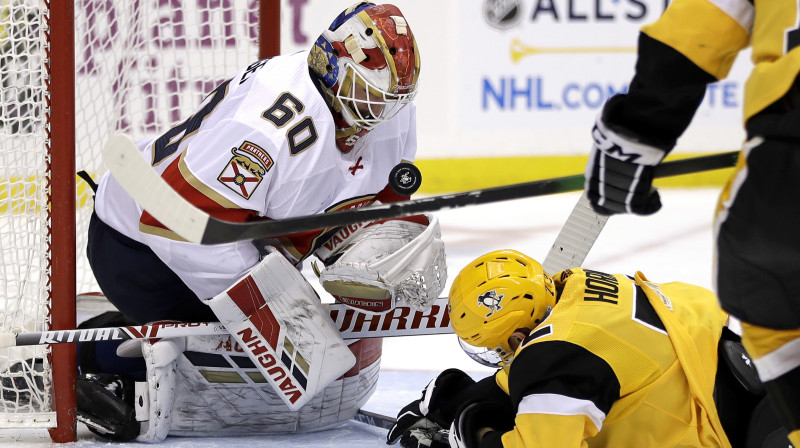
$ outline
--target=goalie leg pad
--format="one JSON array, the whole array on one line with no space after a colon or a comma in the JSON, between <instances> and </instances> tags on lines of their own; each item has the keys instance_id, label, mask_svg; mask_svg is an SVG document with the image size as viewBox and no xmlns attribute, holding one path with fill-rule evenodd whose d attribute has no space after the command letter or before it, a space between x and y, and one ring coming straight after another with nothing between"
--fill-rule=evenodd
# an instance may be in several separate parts
<instances>
[{"instance_id":1,"label":"goalie leg pad","mask_svg":"<svg viewBox=\"0 0 800 448\"><path fill-rule=\"evenodd\" d=\"M320 273L320 281L324 289L334 295L340 301L360 310L375 313L387 312L395 306L397 301L401 301L416 310L426 310L443 290L447 276L445 251L438 220L434 215L427 215L428 226L401 220L391 220L366 227L357 233L339 258Z\"/></svg>"},{"instance_id":2,"label":"goalie leg pad","mask_svg":"<svg viewBox=\"0 0 800 448\"><path fill-rule=\"evenodd\" d=\"M358 360L357 364L340 378L330 384L297 411L290 411L237 343L231 336L214 336L187 337L187 348L179 359L174 409L171 417L170 436L203 437L237 436L296 433L322 430L338 426L352 418L371 396L377 385L381 347L381 339L368 339L352 342L349 347Z\"/></svg>"},{"instance_id":3,"label":"goalie leg pad","mask_svg":"<svg viewBox=\"0 0 800 448\"><path fill-rule=\"evenodd\" d=\"M350 369L357 361L344 342L335 326L323 308L315 291L298 270L280 253L272 252L265 257L251 272L226 291L208 301L210 307L290 409L297 410L315 395Z\"/></svg>"}]
</instances>

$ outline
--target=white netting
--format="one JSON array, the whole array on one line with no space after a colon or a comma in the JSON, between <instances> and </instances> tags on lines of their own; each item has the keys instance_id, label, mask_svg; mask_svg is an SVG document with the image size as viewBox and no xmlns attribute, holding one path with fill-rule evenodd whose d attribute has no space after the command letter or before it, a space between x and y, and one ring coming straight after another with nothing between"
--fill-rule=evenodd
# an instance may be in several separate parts
<instances>
[{"instance_id":1,"label":"white netting","mask_svg":"<svg viewBox=\"0 0 800 448\"><path fill-rule=\"evenodd\" d=\"M86 170L96 181L105 170L99 152L110 135L122 131L137 139L161 133L188 116L208 92L232 73L258 58L258 0L75 0L76 170ZM47 128L46 105L48 0L0 0L0 199L0 321L3 331L41 331L47 328L49 298L48 247L50 228L47 213ZM44 347L0 349L0 413L34 413L51 411L50 371ZM98 290L85 258L86 230L92 209L92 190L82 181L77 179L77 292ZM53 151L58 151L60 141L53 139Z\"/></svg>"},{"instance_id":2,"label":"white netting","mask_svg":"<svg viewBox=\"0 0 800 448\"><path fill-rule=\"evenodd\" d=\"M44 10L34 1L5 1L0 9L0 148L0 266L2 273L0 288L0 317L3 331L41 331L46 329L48 312L48 254L47 250L48 228L46 180L47 162L44 104L45 59L42 54L45 44L42 27ZM31 414L50 411L50 371L44 347L20 347L0 351L0 409L4 421L20 413Z\"/></svg>"}]
</instances>

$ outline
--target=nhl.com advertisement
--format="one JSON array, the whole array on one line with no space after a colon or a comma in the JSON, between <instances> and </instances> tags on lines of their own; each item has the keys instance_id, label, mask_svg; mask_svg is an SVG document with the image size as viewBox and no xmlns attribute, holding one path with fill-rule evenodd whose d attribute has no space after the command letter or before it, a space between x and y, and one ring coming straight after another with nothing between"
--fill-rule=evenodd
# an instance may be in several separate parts
<instances>
[{"instance_id":1,"label":"nhl.com advertisement","mask_svg":"<svg viewBox=\"0 0 800 448\"><path fill-rule=\"evenodd\" d=\"M459 109L459 125L465 129L515 132L522 128L534 135L550 136L564 144L557 145L564 152L572 152L571 148L585 148L585 135L605 101L614 94L626 92L635 70L637 41L641 27L657 20L667 6L666 0L483 0L463 2L459 35L459 90L464 103ZM729 77L709 87L692 127L703 128L702 132L689 131L683 139L683 146L698 151L738 146L741 141L741 108L744 82L749 69L749 53L740 55Z\"/></svg>"},{"instance_id":2,"label":"nhl.com advertisement","mask_svg":"<svg viewBox=\"0 0 800 448\"><path fill-rule=\"evenodd\" d=\"M390 0L403 11L418 41L422 63L419 94L416 99L418 120L419 156L425 158L450 158L499 156L586 155L591 142L591 127L604 102L612 95L626 92L635 71L637 42L641 27L658 20L670 0ZM750 53L746 50L740 54L727 78L711 85L690 127L678 143L676 151L697 153L739 149L744 136L741 113L744 83L751 68ZM331 21L343 3L326 0L283 0L281 49L291 52L307 48L314 36Z\"/></svg>"}]
</instances>

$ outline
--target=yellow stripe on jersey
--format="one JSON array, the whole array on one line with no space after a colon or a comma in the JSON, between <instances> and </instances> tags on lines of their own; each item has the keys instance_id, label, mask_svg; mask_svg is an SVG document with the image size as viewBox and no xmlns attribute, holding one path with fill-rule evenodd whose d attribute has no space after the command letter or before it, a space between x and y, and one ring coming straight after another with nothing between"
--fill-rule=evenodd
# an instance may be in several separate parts
<instances>
[{"instance_id":1,"label":"yellow stripe on jersey","mask_svg":"<svg viewBox=\"0 0 800 448\"><path fill-rule=\"evenodd\" d=\"M741 322L743 335L743 343L747 351L754 359L758 359L771 352L779 348L788 342L798 339L800 339L800 329L782 330L778 330L760 327L743 322Z\"/></svg>"},{"instance_id":2,"label":"yellow stripe on jersey","mask_svg":"<svg viewBox=\"0 0 800 448\"><path fill-rule=\"evenodd\" d=\"M800 366L800 360L797 355L800 344L800 329L778 330L760 327L742 322L742 342L746 350L751 356L758 370L761 381L771 381Z\"/></svg>"},{"instance_id":3,"label":"yellow stripe on jersey","mask_svg":"<svg viewBox=\"0 0 800 448\"><path fill-rule=\"evenodd\" d=\"M798 0L771 0L758 2L752 38L753 46L752 59L756 65L745 86L744 103L745 120L775 102L786 93L800 71L800 50L796 47L790 48L793 43L800 43L800 24L798 24Z\"/></svg>"},{"instance_id":4,"label":"yellow stripe on jersey","mask_svg":"<svg viewBox=\"0 0 800 448\"><path fill-rule=\"evenodd\" d=\"M515 421L516 425L514 429L503 434L501 439L504 448L513 448L554 447L553 441L557 439L562 447L583 447L587 446L584 440L597 434L597 430L589 418L583 415L570 415L566 416L542 414L520 414ZM525 428L530 430L522 430L518 428Z\"/></svg>"},{"instance_id":5,"label":"yellow stripe on jersey","mask_svg":"<svg viewBox=\"0 0 800 448\"><path fill-rule=\"evenodd\" d=\"M235 203L213 189L197 178L188 166L185 159L186 154L185 150L180 156L178 164L179 171L186 182L209 199L223 207L229 209L240 209L242 208Z\"/></svg>"},{"instance_id":6,"label":"yellow stripe on jersey","mask_svg":"<svg viewBox=\"0 0 800 448\"><path fill-rule=\"evenodd\" d=\"M674 1L657 22L643 27L641 32L677 50L702 69L718 79L726 77L740 50L748 45L749 32L738 22L715 5L706 0Z\"/></svg>"},{"instance_id":7,"label":"yellow stripe on jersey","mask_svg":"<svg viewBox=\"0 0 800 448\"><path fill-rule=\"evenodd\" d=\"M790 432L788 436L790 442L791 442L792 446L800 446L800 430L797 430Z\"/></svg>"}]
</instances>

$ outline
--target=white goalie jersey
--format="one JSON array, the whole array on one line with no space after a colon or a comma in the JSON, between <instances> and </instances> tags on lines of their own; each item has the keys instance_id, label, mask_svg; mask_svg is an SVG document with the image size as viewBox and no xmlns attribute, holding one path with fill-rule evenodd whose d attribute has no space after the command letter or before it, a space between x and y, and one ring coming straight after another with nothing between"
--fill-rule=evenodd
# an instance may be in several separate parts
<instances>
[{"instance_id":1,"label":"white goalie jersey","mask_svg":"<svg viewBox=\"0 0 800 448\"><path fill-rule=\"evenodd\" d=\"M168 183L185 198L217 219L241 222L260 219L281 219L363 206L370 203L386 188L390 170L402 161L413 162L416 151L415 105L411 103L392 119L381 124L361 138L348 153L340 152L335 143L336 131L332 115L309 75L306 51L259 61L241 70L210 93L192 116L157 138L137 143L145 156ZM127 237L147 245L202 299L214 297L248 272L259 261L259 251L251 241L207 246L188 243L162 225L139 206L108 173L100 180L95 208L100 219ZM297 261L302 260L324 243L335 231L310 232L269 242Z\"/></svg>"}]
</instances>

